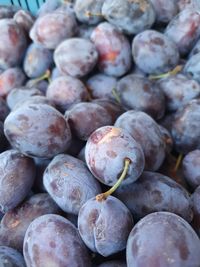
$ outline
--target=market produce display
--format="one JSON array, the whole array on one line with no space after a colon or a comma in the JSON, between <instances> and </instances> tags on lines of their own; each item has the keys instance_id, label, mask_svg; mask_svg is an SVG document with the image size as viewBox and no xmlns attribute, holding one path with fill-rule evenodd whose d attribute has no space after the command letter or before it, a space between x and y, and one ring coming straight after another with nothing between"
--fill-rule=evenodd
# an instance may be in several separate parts
<instances>
[{"instance_id":1,"label":"market produce display","mask_svg":"<svg viewBox=\"0 0 200 267\"><path fill-rule=\"evenodd\" d=\"M13 5L0 5L0 267L200 267L200 2L196 0L47 0L41 5L36 14Z\"/></svg>"}]
</instances>

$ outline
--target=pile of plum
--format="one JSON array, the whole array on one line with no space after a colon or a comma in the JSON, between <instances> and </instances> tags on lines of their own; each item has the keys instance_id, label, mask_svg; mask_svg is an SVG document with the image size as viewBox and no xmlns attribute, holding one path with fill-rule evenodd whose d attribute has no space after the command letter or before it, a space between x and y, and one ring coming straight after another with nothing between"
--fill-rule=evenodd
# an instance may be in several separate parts
<instances>
[{"instance_id":1,"label":"pile of plum","mask_svg":"<svg viewBox=\"0 0 200 267\"><path fill-rule=\"evenodd\" d=\"M195 0L188 1L182 0L46 0L35 17L29 12L13 6L0 6L0 267L200 267L200 2Z\"/></svg>"}]
</instances>

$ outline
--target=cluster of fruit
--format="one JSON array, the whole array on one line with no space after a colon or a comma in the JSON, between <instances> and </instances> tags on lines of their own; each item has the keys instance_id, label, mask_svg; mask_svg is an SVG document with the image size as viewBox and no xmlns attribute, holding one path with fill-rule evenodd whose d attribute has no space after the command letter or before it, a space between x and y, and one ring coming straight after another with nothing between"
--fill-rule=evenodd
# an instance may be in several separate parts
<instances>
[{"instance_id":1,"label":"cluster of fruit","mask_svg":"<svg viewBox=\"0 0 200 267\"><path fill-rule=\"evenodd\" d=\"M200 267L200 84L200 4L194 0L77 0L73 1L47 0L41 7L35 17L27 11L11 6L0 6L0 267L175 267Z\"/></svg>"}]
</instances>

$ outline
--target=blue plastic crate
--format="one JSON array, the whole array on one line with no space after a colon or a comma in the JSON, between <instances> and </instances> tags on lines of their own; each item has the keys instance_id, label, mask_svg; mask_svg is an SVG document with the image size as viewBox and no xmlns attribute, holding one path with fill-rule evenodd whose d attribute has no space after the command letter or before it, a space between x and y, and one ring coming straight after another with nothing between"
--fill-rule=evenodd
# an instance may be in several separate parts
<instances>
[{"instance_id":1,"label":"blue plastic crate","mask_svg":"<svg viewBox=\"0 0 200 267\"><path fill-rule=\"evenodd\" d=\"M3 5L14 5L30 11L32 14L36 14L36 13L38 9L45 1L46 0L0 0L0 4Z\"/></svg>"}]
</instances>

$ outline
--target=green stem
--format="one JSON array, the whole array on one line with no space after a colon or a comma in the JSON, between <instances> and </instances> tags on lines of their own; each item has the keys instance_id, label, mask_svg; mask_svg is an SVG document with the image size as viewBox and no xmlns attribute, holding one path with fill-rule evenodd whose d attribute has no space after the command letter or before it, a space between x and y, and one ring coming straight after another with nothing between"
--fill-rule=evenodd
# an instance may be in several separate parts
<instances>
[{"instance_id":1,"label":"green stem","mask_svg":"<svg viewBox=\"0 0 200 267\"><path fill-rule=\"evenodd\" d=\"M116 184L107 191L103 193L96 196L96 200L99 201L100 201L104 200L114 192L120 185L125 178L127 174L129 166L131 162L132 161L128 158L125 158L124 170L123 171L120 177L117 181Z\"/></svg>"},{"instance_id":2,"label":"green stem","mask_svg":"<svg viewBox=\"0 0 200 267\"><path fill-rule=\"evenodd\" d=\"M178 172L176 171L178 170L182 160L183 156L183 154L179 154L178 158L177 159L176 164L174 168L174 172Z\"/></svg>"},{"instance_id":3,"label":"green stem","mask_svg":"<svg viewBox=\"0 0 200 267\"><path fill-rule=\"evenodd\" d=\"M51 80L50 77L51 73L50 70L47 70L44 75L41 76L37 78L32 80L34 84L35 83L38 83L40 81L47 79L47 80L50 84Z\"/></svg>"},{"instance_id":4,"label":"green stem","mask_svg":"<svg viewBox=\"0 0 200 267\"><path fill-rule=\"evenodd\" d=\"M176 66L173 70L163 74L157 75L151 75L150 74L149 79L153 80L156 79L166 78L170 76L176 75L177 74L181 71L183 67L182 65L177 65L179 66Z\"/></svg>"},{"instance_id":5,"label":"green stem","mask_svg":"<svg viewBox=\"0 0 200 267\"><path fill-rule=\"evenodd\" d=\"M115 88L113 88L112 91L112 93L116 101L121 105L121 101L119 96Z\"/></svg>"}]
</instances>

